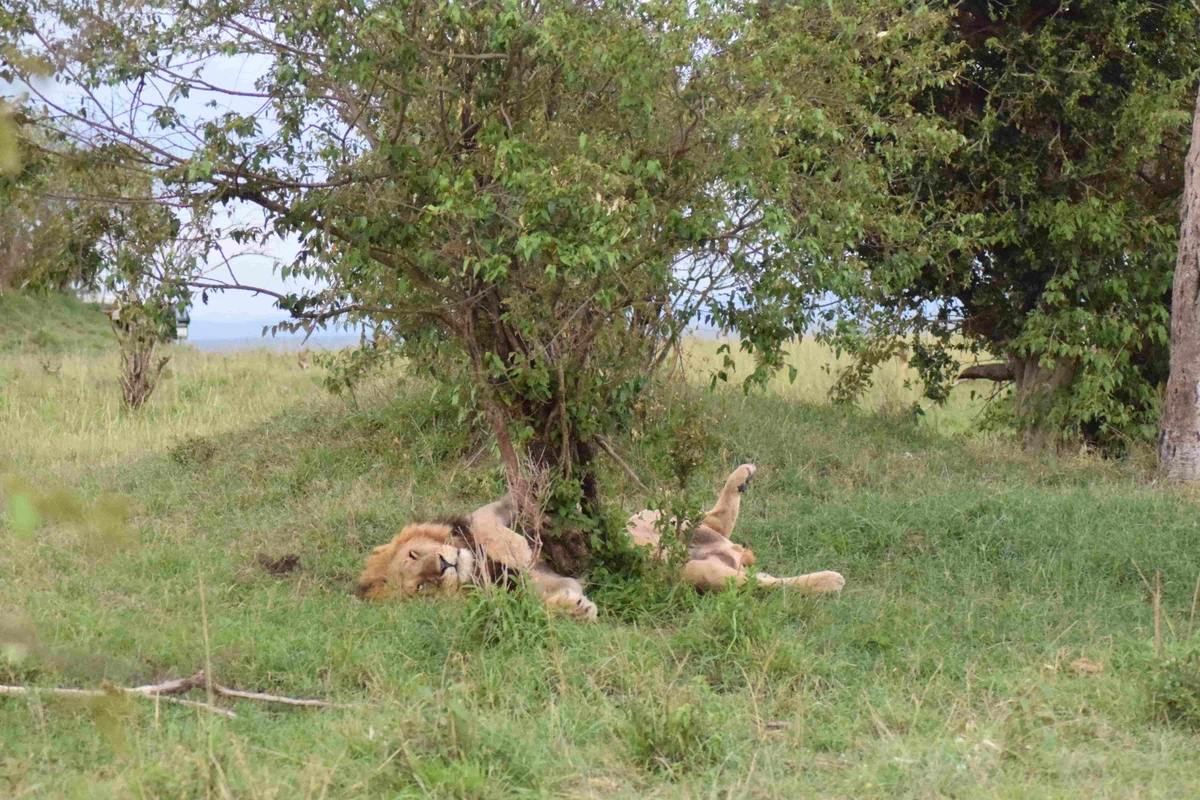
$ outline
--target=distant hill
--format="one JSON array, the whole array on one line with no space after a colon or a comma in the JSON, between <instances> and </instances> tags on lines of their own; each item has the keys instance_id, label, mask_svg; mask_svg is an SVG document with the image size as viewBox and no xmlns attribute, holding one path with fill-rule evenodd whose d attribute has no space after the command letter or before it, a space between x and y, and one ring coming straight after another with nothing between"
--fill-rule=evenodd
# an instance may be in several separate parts
<instances>
[{"instance_id":1,"label":"distant hill","mask_svg":"<svg viewBox=\"0 0 1200 800\"><path fill-rule=\"evenodd\" d=\"M0 354L33 353L101 352L115 348L116 342L107 319L95 304L85 303L70 295L7 292L0 295Z\"/></svg>"},{"instance_id":2,"label":"distant hill","mask_svg":"<svg viewBox=\"0 0 1200 800\"><path fill-rule=\"evenodd\" d=\"M227 351L265 349L276 351L294 351L302 349L337 349L358 345L361 332L341 328L317 330L307 340L303 331L292 333L280 331L275 335L263 336L263 328L277 324L287 317L283 311L271 316L249 316L238 318L206 318L201 310L195 310L192 316L188 343L203 351Z\"/></svg>"}]
</instances>

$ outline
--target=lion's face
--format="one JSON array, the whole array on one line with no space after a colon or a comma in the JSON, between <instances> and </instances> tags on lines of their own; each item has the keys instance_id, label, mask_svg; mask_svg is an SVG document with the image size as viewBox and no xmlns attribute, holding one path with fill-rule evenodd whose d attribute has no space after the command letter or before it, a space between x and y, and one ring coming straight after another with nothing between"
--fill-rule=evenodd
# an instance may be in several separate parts
<instances>
[{"instance_id":1,"label":"lion's face","mask_svg":"<svg viewBox=\"0 0 1200 800\"><path fill-rule=\"evenodd\" d=\"M452 593L462 586L475 584L477 575L477 561L473 552L465 546L465 542L454 536L448 526L437 524L408 525L392 542L377 549L368 560L368 568L360 582L360 594L372 599L394 594L409 598L427 592Z\"/></svg>"},{"instance_id":2,"label":"lion's face","mask_svg":"<svg viewBox=\"0 0 1200 800\"><path fill-rule=\"evenodd\" d=\"M403 596L413 596L423 591L438 591L449 593L456 591L460 586L473 584L475 575L475 558L472 552L449 538L417 535L401 543L388 568L388 582L399 589Z\"/></svg>"}]
</instances>

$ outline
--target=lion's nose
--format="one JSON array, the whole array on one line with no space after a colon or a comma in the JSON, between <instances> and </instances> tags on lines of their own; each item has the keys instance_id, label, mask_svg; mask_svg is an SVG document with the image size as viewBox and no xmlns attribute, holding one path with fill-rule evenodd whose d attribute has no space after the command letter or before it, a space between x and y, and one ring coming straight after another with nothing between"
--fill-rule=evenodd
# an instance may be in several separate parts
<instances>
[{"instance_id":1,"label":"lion's nose","mask_svg":"<svg viewBox=\"0 0 1200 800\"><path fill-rule=\"evenodd\" d=\"M446 570L454 567L456 565L447 561L444 557L439 554L440 570L441 572L445 572Z\"/></svg>"}]
</instances>

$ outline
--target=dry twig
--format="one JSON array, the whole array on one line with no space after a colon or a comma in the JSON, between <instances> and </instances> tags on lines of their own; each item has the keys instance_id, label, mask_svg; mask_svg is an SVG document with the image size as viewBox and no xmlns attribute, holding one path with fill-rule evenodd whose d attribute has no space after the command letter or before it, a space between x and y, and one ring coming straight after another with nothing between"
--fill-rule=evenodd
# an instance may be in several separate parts
<instances>
[{"instance_id":1,"label":"dry twig","mask_svg":"<svg viewBox=\"0 0 1200 800\"><path fill-rule=\"evenodd\" d=\"M94 697L129 696L164 700L173 703L236 719L236 714L232 711L204 703L173 697L165 697L158 693L143 691L154 687L139 687L135 689L126 689L98 690L67 688L34 688L19 686L0 685L0 695L19 696L27 696L43 694L71 697ZM172 681L168 684L180 683L180 681Z\"/></svg>"},{"instance_id":2,"label":"dry twig","mask_svg":"<svg viewBox=\"0 0 1200 800\"><path fill-rule=\"evenodd\" d=\"M1161 599L1162 596L1161 569L1155 568L1155 582L1153 594L1154 628L1154 647L1156 653L1161 654L1163 650L1163 645L1161 625L1162 618Z\"/></svg>"},{"instance_id":3,"label":"dry twig","mask_svg":"<svg viewBox=\"0 0 1200 800\"><path fill-rule=\"evenodd\" d=\"M237 690L207 680L205 671L201 670L186 678L168 680L160 683L128 688L115 687L109 690L100 690L65 688L32 688L21 686L0 686L0 695L26 695L46 693L64 696L98 697L120 695L160 699L232 718L236 717L235 712L207 703L201 703L171 696L202 688L208 690L211 686L211 695L217 696L295 706L329 708L352 708L347 704L340 704L317 699L297 698Z\"/></svg>"}]
</instances>

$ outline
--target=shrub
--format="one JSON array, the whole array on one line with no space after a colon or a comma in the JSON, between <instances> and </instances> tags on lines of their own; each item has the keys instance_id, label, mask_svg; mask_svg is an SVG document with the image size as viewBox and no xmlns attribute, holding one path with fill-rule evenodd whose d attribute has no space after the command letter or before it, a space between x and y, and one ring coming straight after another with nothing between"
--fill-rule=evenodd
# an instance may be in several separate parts
<instances>
[{"instance_id":1,"label":"shrub","mask_svg":"<svg viewBox=\"0 0 1200 800\"><path fill-rule=\"evenodd\" d=\"M631 705L628 710L628 739L634 760L649 771L671 775L720 761L724 757L725 744L721 732L723 718L714 708L713 699L702 681L697 681L682 691L667 690L662 696L647 698Z\"/></svg>"},{"instance_id":2,"label":"shrub","mask_svg":"<svg viewBox=\"0 0 1200 800\"><path fill-rule=\"evenodd\" d=\"M178 465L189 468L194 468L206 465L216 453L217 448L211 441L205 438L196 436L188 436L174 444L170 451L170 458Z\"/></svg>"},{"instance_id":3,"label":"shrub","mask_svg":"<svg viewBox=\"0 0 1200 800\"><path fill-rule=\"evenodd\" d=\"M1194 639L1172 646L1165 656L1151 666L1149 680L1149 693L1151 712L1154 718L1181 725L1191 730L1200 731L1200 639Z\"/></svg>"}]
</instances>

